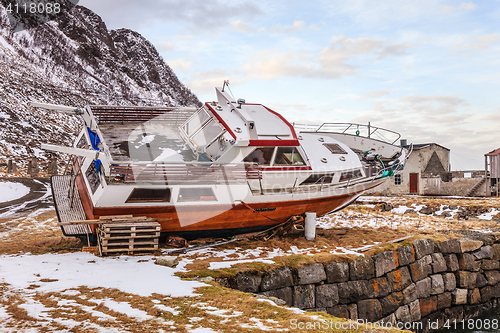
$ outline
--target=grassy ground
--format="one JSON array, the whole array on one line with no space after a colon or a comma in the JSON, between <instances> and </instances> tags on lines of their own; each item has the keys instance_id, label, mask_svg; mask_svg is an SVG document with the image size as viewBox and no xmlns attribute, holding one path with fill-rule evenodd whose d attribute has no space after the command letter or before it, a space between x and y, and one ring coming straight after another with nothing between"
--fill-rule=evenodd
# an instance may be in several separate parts
<instances>
[{"instance_id":1,"label":"grassy ground","mask_svg":"<svg viewBox=\"0 0 500 333\"><path fill-rule=\"evenodd\" d=\"M58 292L38 292L39 285L34 283L26 289L21 290L2 282L0 286L0 327L9 332L21 331L122 332L187 332L197 329L202 332L281 331L303 331L307 324L308 332L324 332L326 326L333 327L344 321L326 314L297 312L292 309L275 305L249 294L222 287L215 282L208 282L206 287L198 288L197 296L174 298L162 295L140 296L113 289L80 287ZM405 243L415 238L433 238L437 240L459 237L464 230L498 230L498 220L485 221L474 218L466 220L419 214L400 214L380 211L378 204L382 201L389 202L395 207L399 205L423 205L437 207L444 205L491 208L500 206L499 199L451 199L403 197L399 198L374 198L359 205L353 205L342 211L319 219L316 241L308 241L298 236L277 237L269 240L245 240L179 255L179 259L189 263L181 275L188 279L211 276L217 278L230 276L242 270L265 270L277 265L297 266L310 262L351 261L360 256L370 256L384 249L398 246L388 242L395 239L411 236ZM40 210L23 216L0 220L0 254L11 255L23 253L41 254L81 251L83 245L77 239L62 237L54 210ZM360 326L357 330L335 330L331 331L365 332L372 331ZM190 245L201 245L214 240L198 240ZM223 263L226 268L210 269ZM137 316L129 315L137 310ZM121 311L125 307L129 311Z\"/></svg>"}]
</instances>

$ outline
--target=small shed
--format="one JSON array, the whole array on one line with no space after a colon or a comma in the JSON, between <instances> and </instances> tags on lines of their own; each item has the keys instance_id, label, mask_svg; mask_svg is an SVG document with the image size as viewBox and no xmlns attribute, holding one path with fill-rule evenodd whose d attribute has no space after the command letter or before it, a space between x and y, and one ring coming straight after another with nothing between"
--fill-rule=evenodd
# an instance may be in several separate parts
<instances>
[{"instance_id":1,"label":"small shed","mask_svg":"<svg viewBox=\"0 0 500 333\"><path fill-rule=\"evenodd\" d=\"M383 194L436 194L434 189L429 190L430 186L435 187L437 181L441 182L442 179L447 180L450 178L450 172L449 159L450 149L436 143L427 143L423 144L413 144L413 152L408 159L402 173L395 176L392 181L387 181L383 184L375 188L370 192L374 193L377 192ZM410 147L405 140L401 140L401 146L405 148L409 149Z\"/></svg>"},{"instance_id":2,"label":"small shed","mask_svg":"<svg viewBox=\"0 0 500 333\"><path fill-rule=\"evenodd\" d=\"M487 177L489 181L490 189L489 193L486 193L486 195L493 195L497 196L499 193L500 168L500 167L500 148L485 154L485 177Z\"/></svg>"}]
</instances>

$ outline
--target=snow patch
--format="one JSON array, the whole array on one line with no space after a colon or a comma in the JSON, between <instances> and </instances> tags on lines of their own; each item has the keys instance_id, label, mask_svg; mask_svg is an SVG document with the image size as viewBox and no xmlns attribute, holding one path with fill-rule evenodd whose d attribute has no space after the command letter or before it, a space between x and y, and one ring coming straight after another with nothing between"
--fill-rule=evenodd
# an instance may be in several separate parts
<instances>
[{"instance_id":1,"label":"snow patch","mask_svg":"<svg viewBox=\"0 0 500 333\"><path fill-rule=\"evenodd\" d=\"M30 191L29 187L26 186L20 183L14 182L0 182L0 203L6 202L18 199L23 197L29 193Z\"/></svg>"},{"instance_id":2,"label":"snow patch","mask_svg":"<svg viewBox=\"0 0 500 333\"><path fill-rule=\"evenodd\" d=\"M132 307L129 303L125 302L118 302L111 299L105 299L102 303L101 300L92 300L90 302L101 303L108 308L113 311L125 314L129 317L138 319L142 321L155 319L154 317L141 310Z\"/></svg>"},{"instance_id":3,"label":"snow patch","mask_svg":"<svg viewBox=\"0 0 500 333\"><path fill-rule=\"evenodd\" d=\"M91 288L116 288L128 293L147 297L154 293L168 295L173 297L194 296L194 288L206 285L196 281L184 281L173 274L180 270L156 265L151 260L152 256L144 256L139 258L126 256L101 258L88 253L68 253L66 254L55 254L8 256L4 255L0 256L0 281L11 285L15 288L24 289L33 284L38 284L37 292L46 292L63 291L69 289L75 289L82 285ZM40 279L51 279L53 282L41 282ZM184 267L181 263L178 267Z\"/></svg>"}]
</instances>

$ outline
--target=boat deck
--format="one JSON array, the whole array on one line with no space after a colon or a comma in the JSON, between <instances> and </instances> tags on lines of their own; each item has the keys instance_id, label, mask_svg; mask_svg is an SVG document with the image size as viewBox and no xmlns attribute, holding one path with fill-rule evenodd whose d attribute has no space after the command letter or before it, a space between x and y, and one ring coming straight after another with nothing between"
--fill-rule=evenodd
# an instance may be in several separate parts
<instances>
[{"instance_id":1,"label":"boat deck","mask_svg":"<svg viewBox=\"0 0 500 333\"><path fill-rule=\"evenodd\" d=\"M109 148L113 160L117 162L154 161L176 162L191 161L195 160L195 156L191 150L176 132L176 125L172 125L161 121L150 121L146 122L104 123L99 126L104 138L105 142Z\"/></svg>"},{"instance_id":2,"label":"boat deck","mask_svg":"<svg viewBox=\"0 0 500 333\"><path fill-rule=\"evenodd\" d=\"M143 106L116 106L94 105L90 107L97 120L105 142L109 148L112 157L115 162L158 161L177 162L190 161L196 158L189 148L176 132L177 127L181 125L195 112L196 108L185 107Z\"/></svg>"}]
</instances>

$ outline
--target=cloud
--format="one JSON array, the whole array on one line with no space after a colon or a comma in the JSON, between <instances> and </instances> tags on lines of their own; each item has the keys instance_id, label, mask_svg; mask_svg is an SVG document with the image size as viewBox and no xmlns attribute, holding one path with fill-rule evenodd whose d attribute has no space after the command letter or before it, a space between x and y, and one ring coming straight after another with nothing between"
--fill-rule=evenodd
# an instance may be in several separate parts
<instances>
[{"instance_id":1,"label":"cloud","mask_svg":"<svg viewBox=\"0 0 500 333\"><path fill-rule=\"evenodd\" d=\"M435 142L458 152L464 147L484 152L487 136L494 132L495 140L500 140L500 133L490 130L494 122L485 120L478 115L476 110L472 110L468 101L460 97L444 95L410 95L397 98L386 98L375 101L370 109L360 113L351 121L365 124L370 121L373 126L395 130L410 142L417 143Z\"/></svg>"},{"instance_id":2,"label":"cloud","mask_svg":"<svg viewBox=\"0 0 500 333\"><path fill-rule=\"evenodd\" d=\"M298 20L294 21L292 25L288 26L284 26L280 24L272 26L273 27L269 28L268 32L274 34L288 34L296 32L300 30L303 30L305 26L305 22L303 21L296 21Z\"/></svg>"},{"instance_id":3,"label":"cloud","mask_svg":"<svg viewBox=\"0 0 500 333\"><path fill-rule=\"evenodd\" d=\"M305 76L309 73L315 72L314 64L312 64L308 54L292 51L284 53L279 53L274 50L262 50L255 53L252 58L243 65L242 70L246 72L251 76L269 80L278 77L301 76Z\"/></svg>"},{"instance_id":4,"label":"cloud","mask_svg":"<svg viewBox=\"0 0 500 333\"><path fill-rule=\"evenodd\" d=\"M191 67L191 62L187 61L183 59L175 59L177 60L172 60L167 62L168 65L175 71L188 71Z\"/></svg>"},{"instance_id":5,"label":"cloud","mask_svg":"<svg viewBox=\"0 0 500 333\"><path fill-rule=\"evenodd\" d=\"M309 27L310 29L315 31L319 31L321 30L319 26L315 24L311 24Z\"/></svg>"},{"instance_id":6,"label":"cloud","mask_svg":"<svg viewBox=\"0 0 500 333\"><path fill-rule=\"evenodd\" d=\"M322 0L322 10L335 21L354 23L357 29L376 29L376 31L385 30L389 31L394 29L395 24L401 23L405 25L412 24L420 26L431 20L440 19L441 15L439 11L440 6L439 1L433 0L404 1L398 0L386 0L382 1L364 0L334 1L328 0Z\"/></svg>"},{"instance_id":7,"label":"cloud","mask_svg":"<svg viewBox=\"0 0 500 333\"><path fill-rule=\"evenodd\" d=\"M389 93L389 92L385 90L380 90L376 91L372 91L364 94L363 97L365 98L369 98L369 99L373 98L377 98L382 96L390 94Z\"/></svg>"},{"instance_id":8,"label":"cloud","mask_svg":"<svg viewBox=\"0 0 500 333\"><path fill-rule=\"evenodd\" d=\"M441 11L446 13L450 13L454 12L458 10L465 10L470 11L468 10L473 10L478 7L472 2L465 2L456 7L445 5L444 4L441 8Z\"/></svg>"},{"instance_id":9,"label":"cloud","mask_svg":"<svg viewBox=\"0 0 500 333\"><path fill-rule=\"evenodd\" d=\"M251 25L246 23L241 20L238 20L230 22L230 24L233 30L244 33L251 33L254 31L254 27Z\"/></svg>"},{"instance_id":10,"label":"cloud","mask_svg":"<svg viewBox=\"0 0 500 333\"><path fill-rule=\"evenodd\" d=\"M406 50L411 45L393 44L384 40L365 38L352 39L341 35L333 37L329 46L317 53L291 51L280 53L273 49L257 51L244 65L242 69L252 76L267 79L273 79L277 77L289 77L298 76L312 78L320 78L333 79L345 76L355 75L357 66L352 63L358 56L371 56L380 59L391 56L398 56L406 54Z\"/></svg>"},{"instance_id":11,"label":"cloud","mask_svg":"<svg viewBox=\"0 0 500 333\"><path fill-rule=\"evenodd\" d=\"M462 44L458 44L453 46L452 49L456 51L468 51L483 50L487 49L491 46L500 41L500 34L490 34L488 35L483 35L475 37L478 43Z\"/></svg>"},{"instance_id":12,"label":"cloud","mask_svg":"<svg viewBox=\"0 0 500 333\"><path fill-rule=\"evenodd\" d=\"M489 34L491 35L486 35L478 36L477 38L479 42L484 43L494 43L500 41L500 34Z\"/></svg>"},{"instance_id":13,"label":"cloud","mask_svg":"<svg viewBox=\"0 0 500 333\"><path fill-rule=\"evenodd\" d=\"M108 26L113 29L125 27L132 29L136 29L160 22L183 22L191 29L198 31L216 31L230 24L231 19L236 18L252 18L264 14L257 5L249 1L243 1L235 3L218 0L150 0L146 1L128 0L81 0L80 5L84 6L94 11L101 16Z\"/></svg>"},{"instance_id":14,"label":"cloud","mask_svg":"<svg viewBox=\"0 0 500 333\"><path fill-rule=\"evenodd\" d=\"M442 96L430 95L428 96L417 95L413 96L407 96L400 99L401 101L406 102L412 105L429 104L441 104L449 106L470 105L463 99L458 97L452 96Z\"/></svg>"},{"instance_id":15,"label":"cloud","mask_svg":"<svg viewBox=\"0 0 500 333\"><path fill-rule=\"evenodd\" d=\"M500 123L500 107L498 113L494 114L490 114L482 118L484 119L484 120L498 123L499 121Z\"/></svg>"},{"instance_id":16,"label":"cloud","mask_svg":"<svg viewBox=\"0 0 500 333\"><path fill-rule=\"evenodd\" d=\"M169 42L162 42L161 44L155 45L158 50L158 51L162 52L166 52L173 51L174 49L174 44Z\"/></svg>"},{"instance_id":17,"label":"cloud","mask_svg":"<svg viewBox=\"0 0 500 333\"><path fill-rule=\"evenodd\" d=\"M349 62L356 57L362 55L377 55L379 59L391 56L397 56L405 54L405 51L410 45L394 44L379 39L361 38L353 39L340 35L332 38L331 45L319 52L317 56L323 70L327 76L338 77L344 75L353 75L357 67Z\"/></svg>"},{"instance_id":18,"label":"cloud","mask_svg":"<svg viewBox=\"0 0 500 333\"><path fill-rule=\"evenodd\" d=\"M222 87L224 80L230 80L231 85L236 85L240 84L244 81L239 74L230 69L220 68L203 72L199 72L194 75L195 80L194 80L185 84L196 94L214 94L214 87Z\"/></svg>"},{"instance_id":19,"label":"cloud","mask_svg":"<svg viewBox=\"0 0 500 333\"><path fill-rule=\"evenodd\" d=\"M459 9L472 10L476 8L477 7L474 3L470 2L466 2L468 3L461 3L459 7Z\"/></svg>"}]
</instances>

